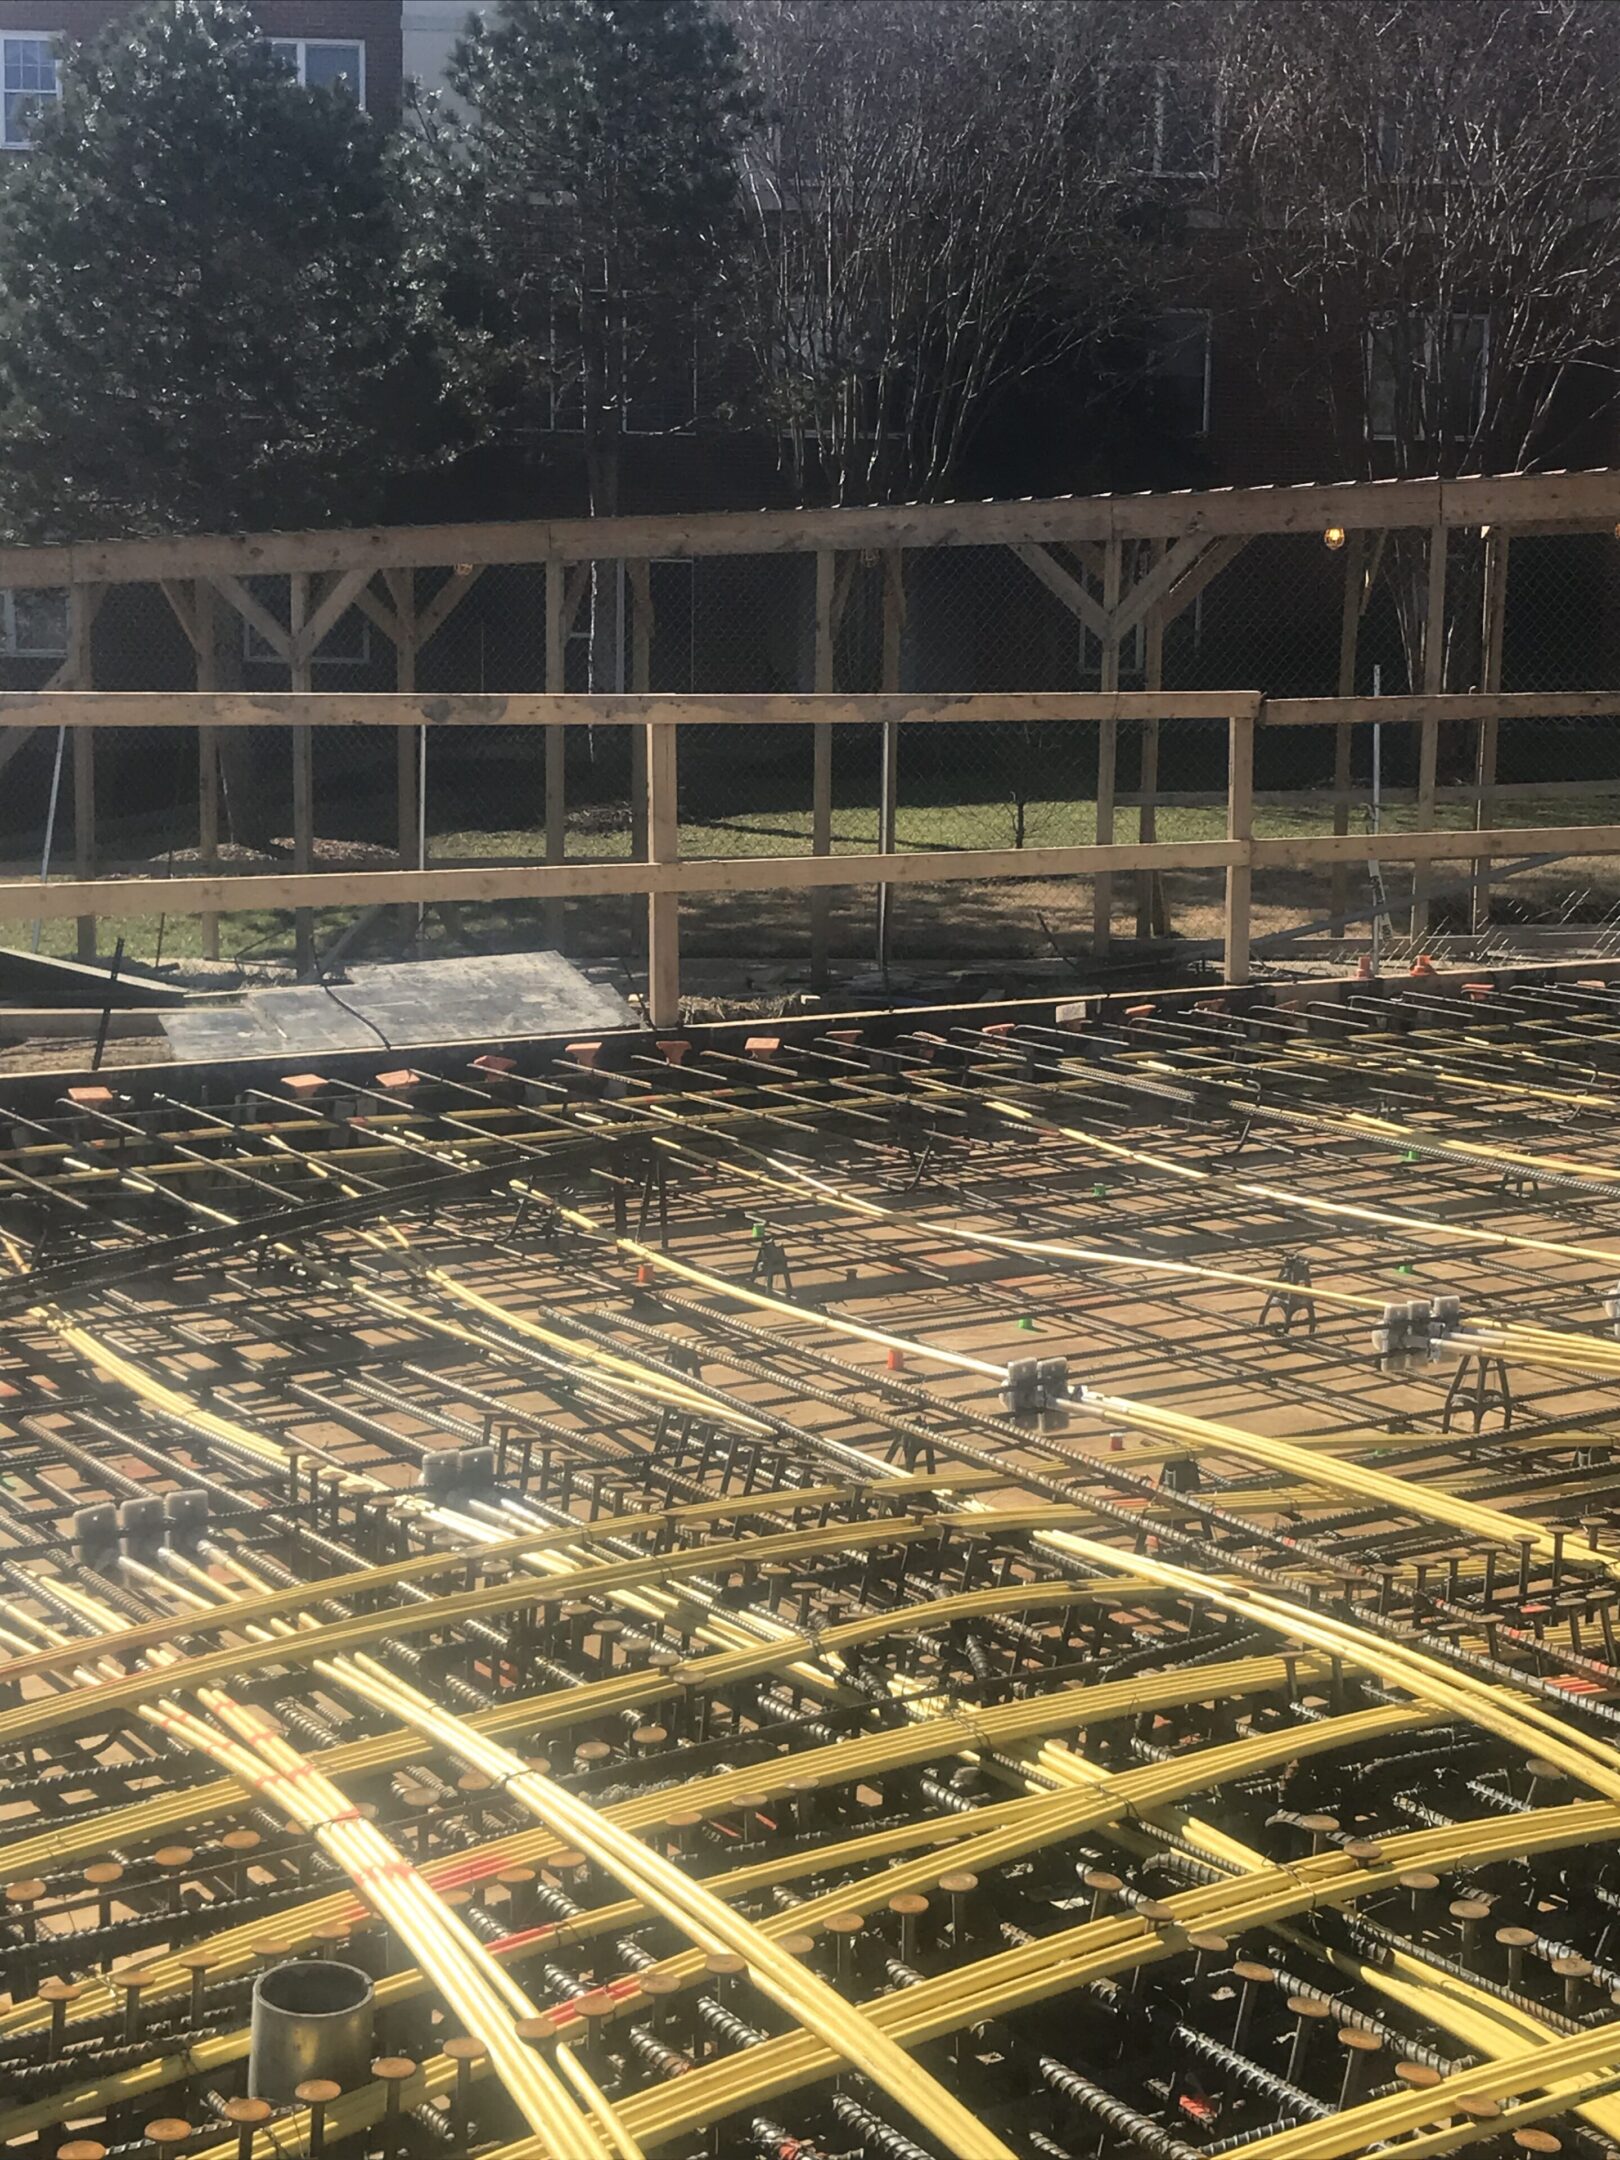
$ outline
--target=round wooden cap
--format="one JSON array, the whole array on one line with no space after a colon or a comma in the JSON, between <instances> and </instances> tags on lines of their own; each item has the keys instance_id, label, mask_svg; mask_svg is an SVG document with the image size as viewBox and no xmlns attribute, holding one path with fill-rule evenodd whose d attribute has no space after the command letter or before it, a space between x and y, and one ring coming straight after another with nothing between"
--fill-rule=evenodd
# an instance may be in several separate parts
<instances>
[{"instance_id":1,"label":"round wooden cap","mask_svg":"<svg viewBox=\"0 0 1620 2160\"><path fill-rule=\"evenodd\" d=\"M386 2056L372 2060L371 2068L374 2076L383 2082L397 2082L405 2080L415 2074L418 2065L414 2060L400 2056Z\"/></svg>"},{"instance_id":2,"label":"round wooden cap","mask_svg":"<svg viewBox=\"0 0 1620 2160\"><path fill-rule=\"evenodd\" d=\"M295 2088L295 2098L304 2105L311 2107L328 2104L341 2097L342 2086L332 2079L316 2078L300 2082Z\"/></svg>"},{"instance_id":3,"label":"round wooden cap","mask_svg":"<svg viewBox=\"0 0 1620 2160\"><path fill-rule=\"evenodd\" d=\"M122 1879L125 1871L121 1863L114 1861L100 1861L87 1866L83 1871L83 1879L87 1885L97 1889L109 1887Z\"/></svg>"},{"instance_id":4,"label":"round wooden cap","mask_svg":"<svg viewBox=\"0 0 1620 2160\"><path fill-rule=\"evenodd\" d=\"M1295 1995L1286 1998L1286 2007L1297 2016L1314 2019L1325 2019L1332 2015L1331 2006L1315 1997Z\"/></svg>"},{"instance_id":5,"label":"round wooden cap","mask_svg":"<svg viewBox=\"0 0 1620 2160\"><path fill-rule=\"evenodd\" d=\"M1379 1864L1383 1858L1383 1847L1375 1840L1358 1838L1346 1842L1342 1848L1346 1856L1359 1865L1370 1867Z\"/></svg>"},{"instance_id":6,"label":"round wooden cap","mask_svg":"<svg viewBox=\"0 0 1620 2160\"><path fill-rule=\"evenodd\" d=\"M449 2037L443 2042L442 2051L451 2061L472 2063L483 2059L487 2053L486 2043L470 2034Z\"/></svg>"},{"instance_id":7,"label":"round wooden cap","mask_svg":"<svg viewBox=\"0 0 1620 2160\"><path fill-rule=\"evenodd\" d=\"M587 1767L604 1762L610 1758L612 1751L608 1743L599 1739L583 1741L574 1749L574 1758L576 1762Z\"/></svg>"},{"instance_id":8,"label":"round wooden cap","mask_svg":"<svg viewBox=\"0 0 1620 2160\"><path fill-rule=\"evenodd\" d=\"M1550 1970L1558 1976L1568 1978L1589 1978L1594 1970L1591 1960L1576 1954L1561 1955L1550 1961Z\"/></svg>"},{"instance_id":9,"label":"round wooden cap","mask_svg":"<svg viewBox=\"0 0 1620 2160\"><path fill-rule=\"evenodd\" d=\"M597 1989L588 1992L576 1999L574 2007L579 2016L587 2020L603 2019L613 2014L618 2006L615 1996L606 1989Z\"/></svg>"},{"instance_id":10,"label":"round wooden cap","mask_svg":"<svg viewBox=\"0 0 1620 2160\"><path fill-rule=\"evenodd\" d=\"M134 1963L113 1969L107 1976L111 1986L128 1990L143 1988L151 1982L152 1972L148 1965Z\"/></svg>"},{"instance_id":11,"label":"round wooden cap","mask_svg":"<svg viewBox=\"0 0 1620 2160\"><path fill-rule=\"evenodd\" d=\"M1497 2120L1501 2113L1500 2103L1484 2096L1466 2096L1457 2100L1453 2105L1453 2112L1481 2122Z\"/></svg>"},{"instance_id":12,"label":"round wooden cap","mask_svg":"<svg viewBox=\"0 0 1620 2160\"><path fill-rule=\"evenodd\" d=\"M915 1892L902 1892L889 1900L889 1909L902 1917L918 1917L929 1910L929 1901L926 1896Z\"/></svg>"},{"instance_id":13,"label":"round wooden cap","mask_svg":"<svg viewBox=\"0 0 1620 2160\"><path fill-rule=\"evenodd\" d=\"M1420 1870L1402 1872L1397 1879L1399 1886L1415 1892L1429 1892L1438 1888L1440 1883L1439 1876L1431 1872Z\"/></svg>"},{"instance_id":14,"label":"round wooden cap","mask_svg":"<svg viewBox=\"0 0 1620 2160\"><path fill-rule=\"evenodd\" d=\"M186 1972L206 1972L213 1969L221 1960L224 1953L204 1943L175 1953L175 1962Z\"/></svg>"},{"instance_id":15,"label":"round wooden cap","mask_svg":"<svg viewBox=\"0 0 1620 2160\"><path fill-rule=\"evenodd\" d=\"M1478 1920L1488 1917L1491 1910L1490 1902L1478 1899L1459 1899L1451 1902L1449 1909L1450 1914L1459 1921Z\"/></svg>"},{"instance_id":16,"label":"round wooden cap","mask_svg":"<svg viewBox=\"0 0 1620 2160\"><path fill-rule=\"evenodd\" d=\"M779 1938L777 1946L789 1955L802 1959L812 1954L816 1946L814 1936L803 1933L792 1933Z\"/></svg>"},{"instance_id":17,"label":"round wooden cap","mask_svg":"<svg viewBox=\"0 0 1620 2160\"><path fill-rule=\"evenodd\" d=\"M530 2044L536 2044L556 2038L558 2027L550 2016L538 2015L519 2019L514 2026L515 2036Z\"/></svg>"},{"instance_id":18,"label":"round wooden cap","mask_svg":"<svg viewBox=\"0 0 1620 2160\"><path fill-rule=\"evenodd\" d=\"M1539 1780L1563 1780L1567 1773L1559 1765L1544 1758L1531 1757L1526 1759L1525 1768L1534 1777ZM1560 2149L1555 2139L1552 2150ZM1541 2136L1548 2134L1536 2132L1531 2134ZM1524 2133L1515 2133L1518 2137Z\"/></svg>"},{"instance_id":19,"label":"round wooden cap","mask_svg":"<svg viewBox=\"0 0 1620 2160\"><path fill-rule=\"evenodd\" d=\"M153 2143L159 2146L183 2142L192 2135L192 2126L186 2120L179 2118L158 2118L145 2125L145 2136Z\"/></svg>"},{"instance_id":20,"label":"round wooden cap","mask_svg":"<svg viewBox=\"0 0 1620 2160\"><path fill-rule=\"evenodd\" d=\"M1495 1930L1495 1940L1504 1947L1513 1948L1523 1948L1531 1946L1538 1939L1535 1930L1524 1926L1504 1926Z\"/></svg>"},{"instance_id":21,"label":"round wooden cap","mask_svg":"<svg viewBox=\"0 0 1620 2160\"><path fill-rule=\"evenodd\" d=\"M705 1959L705 1969L711 1975L718 1977L733 1977L747 1970L747 1960L737 1953L722 1951L708 1954Z\"/></svg>"},{"instance_id":22,"label":"round wooden cap","mask_svg":"<svg viewBox=\"0 0 1620 2160\"><path fill-rule=\"evenodd\" d=\"M667 1728L660 1724L650 1723L636 1727L631 1736L634 1745L646 1749L654 1749L664 1745L668 1737Z\"/></svg>"},{"instance_id":23,"label":"round wooden cap","mask_svg":"<svg viewBox=\"0 0 1620 2160\"><path fill-rule=\"evenodd\" d=\"M953 1896L969 1894L978 1887L979 1878L976 1874L968 1871L958 1871L940 1877L938 1887L948 1895Z\"/></svg>"},{"instance_id":24,"label":"round wooden cap","mask_svg":"<svg viewBox=\"0 0 1620 2160\"><path fill-rule=\"evenodd\" d=\"M154 1863L167 1870L178 1870L190 1864L194 1857L194 1848L182 1845L160 1847L152 1856Z\"/></svg>"},{"instance_id":25,"label":"round wooden cap","mask_svg":"<svg viewBox=\"0 0 1620 2160\"><path fill-rule=\"evenodd\" d=\"M1257 1961L1245 1959L1235 1963L1232 1969L1234 1976L1246 1983L1259 1984L1270 1983L1276 1977L1273 1969Z\"/></svg>"},{"instance_id":26,"label":"round wooden cap","mask_svg":"<svg viewBox=\"0 0 1620 2160\"><path fill-rule=\"evenodd\" d=\"M685 1984L678 1974L653 1970L639 1976L638 1985L644 1995L653 1997L672 1996L682 1991Z\"/></svg>"},{"instance_id":27,"label":"round wooden cap","mask_svg":"<svg viewBox=\"0 0 1620 2160\"><path fill-rule=\"evenodd\" d=\"M45 1896L47 1886L42 1880L29 1878L16 1880L5 1885L4 1894L9 1902L20 1905L30 1905Z\"/></svg>"},{"instance_id":28,"label":"round wooden cap","mask_svg":"<svg viewBox=\"0 0 1620 2160\"><path fill-rule=\"evenodd\" d=\"M573 1872L589 1865L586 1854L575 1849L565 1849L553 1855L548 1864L551 1869L564 1872Z\"/></svg>"},{"instance_id":29,"label":"round wooden cap","mask_svg":"<svg viewBox=\"0 0 1620 2160\"><path fill-rule=\"evenodd\" d=\"M492 1788L492 1781L488 1776L480 1772L469 1770L461 1773L457 1780L458 1790L464 1793L473 1794L485 1792Z\"/></svg>"},{"instance_id":30,"label":"round wooden cap","mask_svg":"<svg viewBox=\"0 0 1620 2160\"><path fill-rule=\"evenodd\" d=\"M1339 2029L1338 2036L1339 2044L1347 2050L1371 2054L1382 2050L1383 2042L1377 2035L1346 2026Z\"/></svg>"},{"instance_id":31,"label":"round wooden cap","mask_svg":"<svg viewBox=\"0 0 1620 2160\"><path fill-rule=\"evenodd\" d=\"M1540 2156L1555 2155L1562 2150L1561 2140L1554 2134L1532 2126L1514 2132L1514 2143L1522 2151Z\"/></svg>"},{"instance_id":32,"label":"round wooden cap","mask_svg":"<svg viewBox=\"0 0 1620 2160\"><path fill-rule=\"evenodd\" d=\"M235 1828L224 1833L219 1842L222 1848L233 1853L242 1854L255 1850L263 1841L261 1832L250 1828Z\"/></svg>"},{"instance_id":33,"label":"round wooden cap","mask_svg":"<svg viewBox=\"0 0 1620 2160\"><path fill-rule=\"evenodd\" d=\"M1202 1953L1218 1955L1226 1953L1230 1945L1227 1938L1218 1934L1201 1932L1189 1935L1189 1943L1192 1948Z\"/></svg>"},{"instance_id":34,"label":"round wooden cap","mask_svg":"<svg viewBox=\"0 0 1620 2160\"><path fill-rule=\"evenodd\" d=\"M509 1864L499 1869L494 1878L495 1882L510 1888L519 1887L533 1883L536 1879L536 1869L520 1864Z\"/></svg>"},{"instance_id":35,"label":"round wooden cap","mask_svg":"<svg viewBox=\"0 0 1620 2160\"><path fill-rule=\"evenodd\" d=\"M77 2000L84 1991L84 1983L75 1983L59 1976L50 1976L39 1982L38 1998L51 2003L59 2002L70 2003Z\"/></svg>"},{"instance_id":36,"label":"round wooden cap","mask_svg":"<svg viewBox=\"0 0 1620 2160\"><path fill-rule=\"evenodd\" d=\"M1396 2065L1395 2076L1400 2082L1414 2090L1427 2090L1441 2083L1441 2074L1431 2066L1414 2062L1404 2062Z\"/></svg>"},{"instance_id":37,"label":"round wooden cap","mask_svg":"<svg viewBox=\"0 0 1620 2160\"><path fill-rule=\"evenodd\" d=\"M106 2147L93 2139L77 2139L63 2143L57 2148L58 2160L106 2160Z\"/></svg>"},{"instance_id":38,"label":"round wooden cap","mask_svg":"<svg viewBox=\"0 0 1620 2160\"><path fill-rule=\"evenodd\" d=\"M1123 1888L1123 1879L1112 1873L1103 1870L1087 1869L1081 1877L1084 1886L1092 1890L1111 1894Z\"/></svg>"},{"instance_id":39,"label":"round wooden cap","mask_svg":"<svg viewBox=\"0 0 1620 2160\"><path fill-rule=\"evenodd\" d=\"M222 2105L222 2113L227 2121L239 2127L258 2126L269 2120L275 2112L272 2104L261 2097L239 2096L225 2101Z\"/></svg>"},{"instance_id":40,"label":"round wooden cap","mask_svg":"<svg viewBox=\"0 0 1620 2160\"><path fill-rule=\"evenodd\" d=\"M855 1911L842 1911L828 1916L825 1925L826 1932L852 1936L861 1932L866 1926L865 1916Z\"/></svg>"},{"instance_id":41,"label":"round wooden cap","mask_svg":"<svg viewBox=\"0 0 1620 2160\"><path fill-rule=\"evenodd\" d=\"M1340 1820L1331 1814L1321 1813L1312 1813L1296 1817L1296 1825L1299 1829L1315 1834L1331 1834L1340 1828Z\"/></svg>"}]
</instances>

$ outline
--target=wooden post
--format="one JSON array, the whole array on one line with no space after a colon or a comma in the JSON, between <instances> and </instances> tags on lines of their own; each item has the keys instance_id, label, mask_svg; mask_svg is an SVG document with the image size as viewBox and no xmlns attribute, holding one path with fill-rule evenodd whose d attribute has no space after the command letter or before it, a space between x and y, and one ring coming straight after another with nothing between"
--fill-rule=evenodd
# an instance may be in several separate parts
<instances>
[{"instance_id":1,"label":"wooden post","mask_svg":"<svg viewBox=\"0 0 1620 2160\"><path fill-rule=\"evenodd\" d=\"M1357 531L1346 537L1340 642L1336 688L1340 697L1354 696L1358 655L1359 631L1365 596L1366 543L1364 535ZM1341 722L1334 728L1333 833L1342 836L1349 832L1349 792L1352 782L1353 726ZM1330 915L1341 924L1350 911L1351 864L1335 863L1332 869Z\"/></svg>"},{"instance_id":2,"label":"wooden post","mask_svg":"<svg viewBox=\"0 0 1620 2160\"><path fill-rule=\"evenodd\" d=\"M674 862L679 856L677 728L673 722L645 726L645 768L647 776L646 822L649 860L654 864ZM680 1022L679 898L673 894L651 893L647 901L648 949L648 1018L654 1028L676 1027Z\"/></svg>"},{"instance_id":3,"label":"wooden post","mask_svg":"<svg viewBox=\"0 0 1620 2160\"><path fill-rule=\"evenodd\" d=\"M207 876L218 874L220 828L220 758L219 731L211 725L198 728L198 836L201 865ZM214 587L204 578L191 583L192 617L195 634L195 681L198 691L213 691L219 686L218 648L219 624L216 612ZM216 961L219 957L219 915L206 913L199 922L202 957Z\"/></svg>"},{"instance_id":4,"label":"wooden post","mask_svg":"<svg viewBox=\"0 0 1620 2160\"><path fill-rule=\"evenodd\" d=\"M292 769L294 872L302 875L312 871L314 833L312 728L300 722L292 728ZM293 572L289 582L290 686L294 692L308 692L312 686L312 659L303 636L309 612L310 573ZM295 967L298 980L307 980L315 972L314 911L303 907L295 912Z\"/></svg>"},{"instance_id":5,"label":"wooden post","mask_svg":"<svg viewBox=\"0 0 1620 2160\"><path fill-rule=\"evenodd\" d=\"M1100 687L1104 691L1117 691L1119 684L1120 643L1118 620L1121 591L1123 542L1117 535L1109 539L1104 552L1103 601L1105 624L1102 642ZM1118 720L1110 718L1099 723L1095 839L1100 846L1112 843L1114 834L1118 736ZM1095 877L1093 891L1093 952L1098 957L1106 956L1111 946L1112 874L1104 871Z\"/></svg>"},{"instance_id":6,"label":"wooden post","mask_svg":"<svg viewBox=\"0 0 1620 2160\"><path fill-rule=\"evenodd\" d=\"M396 805L397 851L401 867L426 867L421 847L420 798L420 727L402 726L396 732ZM395 688L404 694L416 690L418 644L414 570L392 570L385 574L395 617Z\"/></svg>"},{"instance_id":7,"label":"wooden post","mask_svg":"<svg viewBox=\"0 0 1620 2160\"><path fill-rule=\"evenodd\" d=\"M1139 839L1144 842L1155 841L1161 722L1156 717L1143 721L1139 773ZM1161 877L1151 869L1135 872L1136 936L1141 941L1168 930ZM1144 687L1149 690L1162 689L1165 624L1162 606L1154 605L1144 620ZM1157 539L1150 547L1149 573L1158 568L1166 552L1166 542Z\"/></svg>"},{"instance_id":8,"label":"wooden post","mask_svg":"<svg viewBox=\"0 0 1620 2160\"><path fill-rule=\"evenodd\" d=\"M1481 642L1481 690L1494 693L1501 689L1510 535L1508 530L1492 527L1484 535ZM1500 723L1495 717L1480 721L1477 744L1475 830L1486 830L1493 824ZM1483 858L1475 863L1471 904L1471 926L1477 934L1489 926L1491 914L1491 865Z\"/></svg>"},{"instance_id":9,"label":"wooden post","mask_svg":"<svg viewBox=\"0 0 1620 2160\"><path fill-rule=\"evenodd\" d=\"M547 726L544 737L545 857L547 864L562 863L566 851L566 733L561 726ZM557 558L547 558L545 580L545 690L558 695L566 689L567 591L567 564ZM561 949L564 918L562 902L548 901L544 908L545 934L552 949Z\"/></svg>"},{"instance_id":10,"label":"wooden post","mask_svg":"<svg viewBox=\"0 0 1620 2160\"><path fill-rule=\"evenodd\" d=\"M829 694L835 687L835 599L838 563L835 551L824 549L816 551L814 691ZM832 854L832 800L833 732L831 723L817 722L813 726L813 760L811 853L820 857ZM811 894L811 978L814 988L825 989L829 976L830 891L820 888Z\"/></svg>"},{"instance_id":11,"label":"wooden post","mask_svg":"<svg viewBox=\"0 0 1620 2160\"><path fill-rule=\"evenodd\" d=\"M651 647L654 625L649 562L637 557L626 564L626 575L631 595L630 690L633 694L646 694L651 689ZM649 841L647 797L647 743L644 731L632 728L630 752L630 799L632 856L646 860Z\"/></svg>"},{"instance_id":12,"label":"wooden post","mask_svg":"<svg viewBox=\"0 0 1620 2160\"><path fill-rule=\"evenodd\" d=\"M1442 525L1430 530L1428 549L1428 572L1423 644L1423 693L1436 694L1444 688L1448 533ZM1439 722L1427 719L1420 724L1417 818L1417 830L1426 831L1433 828L1436 807ZM1413 940L1421 939L1429 927L1430 865L1421 861L1414 864L1411 933Z\"/></svg>"},{"instance_id":13,"label":"wooden post","mask_svg":"<svg viewBox=\"0 0 1620 2160\"><path fill-rule=\"evenodd\" d=\"M905 616L904 555L899 548L885 551L883 558L883 592L881 692L898 692L901 687L902 644ZM881 733L878 850L885 855L895 852L897 837L898 768L899 730L895 723L884 723ZM890 959L892 889L886 881L877 888L877 966L886 977Z\"/></svg>"},{"instance_id":14,"label":"wooden post","mask_svg":"<svg viewBox=\"0 0 1620 2160\"><path fill-rule=\"evenodd\" d=\"M1230 717L1227 839L1244 844L1245 860L1226 869L1224 937L1224 972L1227 983L1240 984L1250 980L1250 935L1253 870L1247 852L1253 836L1253 799L1255 719L1247 713Z\"/></svg>"},{"instance_id":15,"label":"wooden post","mask_svg":"<svg viewBox=\"0 0 1620 2160\"><path fill-rule=\"evenodd\" d=\"M94 730L80 726L72 730L72 760L74 799L75 875L82 882L94 878L96 865L96 812ZM68 610L67 661L73 687L81 691L93 688L93 623L98 597L95 589L77 584L69 589ZM77 918L76 955L80 963L93 963L97 956L97 917L93 913Z\"/></svg>"}]
</instances>

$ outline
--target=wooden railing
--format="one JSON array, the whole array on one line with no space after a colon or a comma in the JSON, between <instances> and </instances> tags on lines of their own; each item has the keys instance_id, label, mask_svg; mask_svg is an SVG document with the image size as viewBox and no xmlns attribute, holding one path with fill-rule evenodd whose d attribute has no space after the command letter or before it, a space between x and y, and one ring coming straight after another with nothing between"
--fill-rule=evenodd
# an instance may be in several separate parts
<instances>
[{"instance_id":1,"label":"wooden railing","mask_svg":"<svg viewBox=\"0 0 1620 2160\"><path fill-rule=\"evenodd\" d=\"M78 741L104 728L377 727L630 727L643 731L640 779L647 859L289 873L22 880L0 884L0 922L157 913L215 916L235 910L642 896L648 909L649 1017L658 1027L676 1024L680 1010L679 905L684 896L751 891L825 893L829 888L1087 877L1100 884L1125 871L1219 870L1225 875L1224 972L1233 984L1249 980L1252 879L1256 871L1389 863L1485 862L1522 855L1620 856L1620 823L1257 838L1253 831L1255 738L1258 728L1348 727L1371 721L1431 730L1444 723L1565 718L1620 719L1620 696L1608 693L1423 695L1385 698L1266 699L1256 691L980 693L945 696L426 696L406 694L46 692L0 696L0 724L67 728ZM1071 846L682 859L677 808L678 741L681 727L973 726L1008 722L1113 727L1130 720L1225 722L1228 744L1225 838L1195 841L1098 842Z\"/></svg>"}]
</instances>

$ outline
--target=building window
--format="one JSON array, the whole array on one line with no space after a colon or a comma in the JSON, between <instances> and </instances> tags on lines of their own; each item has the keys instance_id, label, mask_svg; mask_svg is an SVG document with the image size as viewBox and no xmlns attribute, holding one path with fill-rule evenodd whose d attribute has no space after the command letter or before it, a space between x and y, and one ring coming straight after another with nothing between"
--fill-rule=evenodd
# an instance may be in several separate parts
<instances>
[{"instance_id":1,"label":"building window","mask_svg":"<svg viewBox=\"0 0 1620 2160\"><path fill-rule=\"evenodd\" d=\"M370 623L358 608L350 608L330 627L313 658L317 665L364 666L371 658ZM281 577L249 578L246 583L254 598L285 628L289 620L289 597L287 580ZM251 623L243 619L242 628L244 661L257 665L286 666L285 659ZM319 588L311 593L311 612L319 605Z\"/></svg>"},{"instance_id":2,"label":"building window","mask_svg":"<svg viewBox=\"0 0 1620 2160\"><path fill-rule=\"evenodd\" d=\"M11 658L63 659L67 649L68 595L66 588L34 588L0 591L0 656Z\"/></svg>"},{"instance_id":3,"label":"building window","mask_svg":"<svg viewBox=\"0 0 1620 2160\"><path fill-rule=\"evenodd\" d=\"M1373 441L1472 440L1483 421L1489 359L1489 317L1481 313L1456 313L1439 320L1417 311L1388 311L1372 318L1367 337L1367 424Z\"/></svg>"},{"instance_id":4,"label":"building window","mask_svg":"<svg viewBox=\"0 0 1620 2160\"><path fill-rule=\"evenodd\" d=\"M331 90L342 89L364 108L366 100L364 71L365 51L363 42L310 39L272 39L271 50L305 88Z\"/></svg>"},{"instance_id":5,"label":"building window","mask_svg":"<svg viewBox=\"0 0 1620 2160\"><path fill-rule=\"evenodd\" d=\"M0 75L3 79L3 106L0 110L0 147L15 149L27 147L35 119L46 104L57 100L60 94L54 32L0 37Z\"/></svg>"},{"instance_id":6,"label":"building window","mask_svg":"<svg viewBox=\"0 0 1620 2160\"><path fill-rule=\"evenodd\" d=\"M1210 423L1212 364L1211 316L1205 311L1168 313L1157 320L1151 344L1147 372L1156 419L1166 431L1184 439L1208 434Z\"/></svg>"},{"instance_id":7,"label":"building window","mask_svg":"<svg viewBox=\"0 0 1620 2160\"><path fill-rule=\"evenodd\" d=\"M1214 179L1219 173L1219 102L1214 82L1201 72L1160 62L1108 71L1100 78L1108 122L1139 169L1159 179Z\"/></svg>"}]
</instances>

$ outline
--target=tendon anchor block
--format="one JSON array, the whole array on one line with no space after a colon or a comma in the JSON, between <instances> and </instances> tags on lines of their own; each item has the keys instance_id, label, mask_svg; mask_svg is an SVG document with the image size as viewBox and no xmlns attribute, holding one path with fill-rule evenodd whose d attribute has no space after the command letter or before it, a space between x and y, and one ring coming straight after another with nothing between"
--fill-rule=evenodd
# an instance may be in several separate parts
<instances>
[{"instance_id":1,"label":"tendon anchor block","mask_svg":"<svg viewBox=\"0 0 1620 2160\"><path fill-rule=\"evenodd\" d=\"M1014 1418L1033 1418L1064 1405L1070 1399L1068 1361L1064 1358L1028 1359L1011 1361L1000 1399L1007 1413Z\"/></svg>"}]
</instances>

